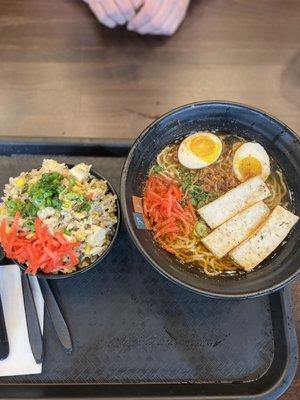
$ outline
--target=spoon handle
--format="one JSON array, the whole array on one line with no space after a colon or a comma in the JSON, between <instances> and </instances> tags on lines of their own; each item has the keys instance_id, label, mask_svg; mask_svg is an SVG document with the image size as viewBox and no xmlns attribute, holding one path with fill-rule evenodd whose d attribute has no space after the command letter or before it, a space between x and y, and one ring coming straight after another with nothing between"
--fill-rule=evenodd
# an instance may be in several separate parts
<instances>
[{"instance_id":1,"label":"spoon handle","mask_svg":"<svg viewBox=\"0 0 300 400\"><path fill-rule=\"evenodd\" d=\"M42 292L45 304L47 310L59 340L64 348L66 352L71 353L73 348L70 333L68 327L66 323L56 300L48 283L45 279L39 279L38 281Z\"/></svg>"},{"instance_id":2,"label":"spoon handle","mask_svg":"<svg viewBox=\"0 0 300 400\"><path fill-rule=\"evenodd\" d=\"M40 326L37 312L31 288L29 280L26 274L21 272L21 278L23 293L24 304L26 319L29 340L32 352L36 363L42 363L43 359L43 339Z\"/></svg>"}]
</instances>

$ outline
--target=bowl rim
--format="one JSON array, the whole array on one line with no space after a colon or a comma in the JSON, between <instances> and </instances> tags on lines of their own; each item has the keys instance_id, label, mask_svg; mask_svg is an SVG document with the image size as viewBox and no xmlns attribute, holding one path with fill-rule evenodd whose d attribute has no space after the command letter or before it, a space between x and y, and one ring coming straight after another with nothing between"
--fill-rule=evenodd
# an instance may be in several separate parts
<instances>
[{"instance_id":1,"label":"bowl rim","mask_svg":"<svg viewBox=\"0 0 300 400\"><path fill-rule=\"evenodd\" d=\"M104 259L110 251L117 237L119 231L121 220L121 208L119 198L117 193L115 189L111 183L104 176L100 174L92 168L90 170L90 174L97 178L98 180L102 180L106 181L109 190L112 194L116 196L116 204L117 208L116 212L117 216L117 221L115 225L115 230L112 238L108 246L102 254L94 261L86 267L79 269L77 269L71 273L47 274L38 271L35 275L29 274L30 275L36 277L40 279L54 279L52 280L64 279L77 276L92 269ZM12 259L10 260L20 267L22 273L26 273L25 272L26 267L22 264L18 263L16 260ZM75 164L69 163L65 163L69 168L75 166Z\"/></svg>"},{"instance_id":2,"label":"bowl rim","mask_svg":"<svg viewBox=\"0 0 300 400\"><path fill-rule=\"evenodd\" d=\"M121 179L121 187L120 194L122 213L126 227L135 245L150 264L159 272L164 276L178 285L195 293L212 298L229 300L253 298L272 293L282 288L299 275L300 271L300 265L296 271L288 276L286 279L275 284L268 288L237 292L233 294L217 293L219 292L197 288L194 286L179 279L172 274L168 272L162 267L146 252L133 228L132 224L129 218L129 213L126 200L126 184L129 166L134 152L139 143L148 133L152 127L164 119L183 110L203 105L207 106L212 105L233 106L246 110L254 111L258 114L271 119L285 129L300 143L300 137L290 128L284 123L277 118L266 112L258 108L237 102L224 100L207 100L203 101L193 102L175 108L163 114L147 126L135 140L128 154L122 170Z\"/></svg>"}]
</instances>

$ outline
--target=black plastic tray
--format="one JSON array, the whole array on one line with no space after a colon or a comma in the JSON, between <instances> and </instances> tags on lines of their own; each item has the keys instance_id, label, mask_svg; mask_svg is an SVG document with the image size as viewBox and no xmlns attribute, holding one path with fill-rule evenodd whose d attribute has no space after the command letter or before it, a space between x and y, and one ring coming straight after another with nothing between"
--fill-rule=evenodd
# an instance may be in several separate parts
<instances>
[{"instance_id":1,"label":"black plastic tray","mask_svg":"<svg viewBox=\"0 0 300 400\"><path fill-rule=\"evenodd\" d=\"M213 300L192 293L168 281L154 270L137 251L122 227L114 247L101 266L80 276L60 281L50 282L70 327L74 342L74 352L70 355L65 354L57 340L47 317L45 321L45 358L42 374L38 375L0 378L0 397L33 398L47 397L114 398L126 397L135 398L160 398L239 399L276 399L288 388L294 376L297 363L297 344L288 288L271 295L250 300L236 301ZM0 188L12 176L39 165L44 157L51 157L72 163L84 160L109 179L117 189L124 159L130 147L130 141L65 140L17 139L4 139L0 140Z\"/></svg>"}]
</instances>

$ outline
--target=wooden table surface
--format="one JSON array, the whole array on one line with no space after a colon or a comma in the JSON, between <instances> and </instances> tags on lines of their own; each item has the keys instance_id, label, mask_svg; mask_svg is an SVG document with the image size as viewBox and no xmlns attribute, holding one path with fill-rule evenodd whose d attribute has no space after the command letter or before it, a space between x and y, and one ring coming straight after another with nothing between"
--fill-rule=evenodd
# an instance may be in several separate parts
<instances>
[{"instance_id":1,"label":"wooden table surface","mask_svg":"<svg viewBox=\"0 0 300 400\"><path fill-rule=\"evenodd\" d=\"M174 107L194 101L212 99L223 99L243 102L263 109L287 123L294 130L300 132L300 0L205 0L193 1L186 19L179 32L173 38L142 37L128 32L123 28L112 30L101 27L81 0L0 0L0 135L25 136L105 137L135 137L156 117ZM300 369L292 386L282 398L286 400L300 400ZM295 315L299 338L300 334L300 283L294 285Z\"/></svg>"}]
</instances>

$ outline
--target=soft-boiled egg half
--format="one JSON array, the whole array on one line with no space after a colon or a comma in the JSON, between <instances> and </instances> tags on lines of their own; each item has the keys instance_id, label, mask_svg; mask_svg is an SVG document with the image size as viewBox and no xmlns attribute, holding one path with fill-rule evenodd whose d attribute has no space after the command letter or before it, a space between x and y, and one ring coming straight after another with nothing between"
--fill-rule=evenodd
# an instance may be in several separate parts
<instances>
[{"instance_id":1,"label":"soft-boiled egg half","mask_svg":"<svg viewBox=\"0 0 300 400\"><path fill-rule=\"evenodd\" d=\"M199 132L189 136L183 140L179 147L178 152L178 158L180 163L187 168L192 169L199 169L207 166L215 162L219 157L222 151L222 143L218 136L208 132Z\"/></svg>"},{"instance_id":2,"label":"soft-boiled egg half","mask_svg":"<svg viewBox=\"0 0 300 400\"><path fill-rule=\"evenodd\" d=\"M260 176L263 180L267 179L270 173L270 160L268 155L266 151L263 146L258 143L252 142L242 144L235 153L233 160L233 166L234 172L237 178L242 182L252 177L256 176Z\"/></svg>"}]
</instances>

